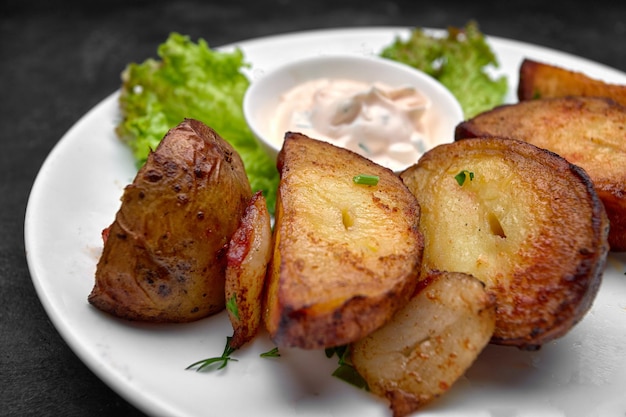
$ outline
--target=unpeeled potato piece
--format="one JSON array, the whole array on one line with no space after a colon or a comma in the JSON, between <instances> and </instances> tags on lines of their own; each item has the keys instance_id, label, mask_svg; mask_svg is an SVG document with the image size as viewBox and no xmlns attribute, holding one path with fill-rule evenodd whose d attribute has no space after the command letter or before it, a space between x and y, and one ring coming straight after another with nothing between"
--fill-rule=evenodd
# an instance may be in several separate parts
<instances>
[{"instance_id":1,"label":"unpeeled potato piece","mask_svg":"<svg viewBox=\"0 0 626 417\"><path fill-rule=\"evenodd\" d=\"M227 262L225 291L228 315L234 331L229 343L232 348L237 349L253 339L256 335L260 327L262 312L262 294L264 286L267 265L271 256L271 220L265 199L260 191L254 194L242 218L239 226L232 236L227 253Z\"/></svg>"},{"instance_id":2,"label":"unpeeled potato piece","mask_svg":"<svg viewBox=\"0 0 626 417\"><path fill-rule=\"evenodd\" d=\"M519 81L517 91L519 101L559 97L577 96L609 98L622 105L626 106L626 85L605 82L600 79L593 78L584 73L543 62L536 61L528 58L522 61L519 71Z\"/></svg>"},{"instance_id":3,"label":"unpeeled potato piece","mask_svg":"<svg viewBox=\"0 0 626 417\"><path fill-rule=\"evenodd\" d=\"M609 240L611 251L626 251L626 108L607 98L589 97L558 97L532 100L500 106L476 116L458 125L455 130L455 139L483 137L506 137L525 141L558 154L570 162L583 168L592 180L595 188L606 209L611 225Z\"/></svg>"},{"instance_id":4,"label":"unpeeled potato piece","mask_svg":"<svg viewBox=\"0 0 626 417\"><path fill-rule=\"evenodd\" d=\"M187 119L168 132L137 174L133 182L125 188L120 209L108 231L102 254L97 265L94 287L88 298L89 302L99 309L123 319L154 322L187 322L199 319L223 310L225 305L226 248L252 194L242 161L234 149L211 128L196 120Z\"/></svg>"},{"instance_id":5,"label":"unpeeled potato piece","mask_svg":"<svg viewBox=\"0 0 626 417\"><path fill-rule=\"evenodd\" d=\"M351 345L351 360L354 367L368 384L371 392L389 400L394 417L402 417L423 407L445 393L472 364L491 339L495 326L495 301L485 290L483 283L468 274L434 271L422 277L418 289L406 306L396 313L388 323L363 339Z\"/></svg>"},{"instance_id":6,"label":"unpeeled potato piece","mask_svg":"<svg viewBox=\"0 0 626 417\"><path fill-rule=\"evenodd\" d=\"M584 171L556 154L522 141L497 138L463 139L439 146L429 151L414 165L400 175L418 199L422 210L420 225L425 241L422 269L456 271L471 274L485 283L488 292L496 296L497 320L492 342L532 349L565 334L584 316L591 306L599 288L608 250L608 217L590 179Z\"/></svg>"},{"instance_id":7,"label":"unpeeled potato piece","mask_svg":"<svg viewBox=\"0 0 626 417\"><path fill-rule=\"evenodd\" d=\"M280 178L275 216L273 256L268 268L266 288L264 322L271 338L277 345L313 349L344 345L359 339L385 323L408 299L416 286L424 240L418 230L419 207L414 196L392 171L348 150L296 133L288 133L278 157ZM355 183L353 178L362 174L378 176L377 185L362 185Z\"/></svg>"}]
</instances>

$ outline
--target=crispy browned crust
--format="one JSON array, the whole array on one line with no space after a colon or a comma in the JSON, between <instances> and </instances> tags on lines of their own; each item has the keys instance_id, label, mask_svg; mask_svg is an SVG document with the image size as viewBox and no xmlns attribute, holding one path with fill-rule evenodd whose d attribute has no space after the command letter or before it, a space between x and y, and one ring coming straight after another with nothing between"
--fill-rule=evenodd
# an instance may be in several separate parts
<instances>
[{"instance_id":1,"label":"crispy browned crust","mask_svg":"<svg viewBox=\"0 0 626 417\"><path fill-rule=\"evenodd\" d=\"M459 124L454 134L457 140L470 137L480 137L497 136L519 139L552 151L584 169L591 178L598 194L605 206L611 225L609 241L612 251L626 251L626 168L626 108L609 99L590 97L564 97L527 101L498 107Z\"/></svg>"},{"instance_id":2,"label":"crispy browned crust","mask_svg":"<svg viewBox=\"0 0 626 417\"><path fill-rule=\"evenodd\" d=\"M396 310L406 303L416 284L424 241L418 230L419 207L414 197L394 173L348 150L295 133L288 133L278 159L278 167L281 177L276 208L274 232L274 250L266 280L265 323L270 336L277 345L311 349L342 345L358 340L386 322ZM365 173L380 176L379 184L374 187L354 185L352 176ZM395 237L383 236L387 228L398 233ZM346 223L354 221L354 226L342 225L342 216L355 218L343 219ZM369 230L370 226L381 234L376 236ZM397 251L388 250L390 246L397 247Z\"/></svg>"},{"instance_id":3,"label":"crispy browned crust","mask_svg":"<svg viewBox=\"0 0 626 417\"><path fill-rule=\"evenodd\" d=\"M522 63L519 70L518 99L522 101L543 98L574 96L593 96L610 98L622 105L626 105L626 86L607 82L590 77L583 73L536 61L526 58Z\"/></svg>"},{"instance_id":4,"label":"crispy browned crust","mask_svg":"<svg viewBox=\"0 0 626 417\"><path fill-rule=\"evenodd\" d=\"M436 399L436 397L425 395L422 397L407 392L401 389L393 389L395 390L390 390L385 393L385 397L389 400L391 409L394 417L405 417L418 410Z\"/></svg>"},{"instance_id":5,"label":"crispy browned crust","mask_svg":"<svg viewBox=\"0 0 626 417\"><path fill-rule=\"evenodd\" d=\"M582 169L552 152L518 140L489 137L462 140L435 148L422 157L421 161L400 175L415 194L422 208L421 229L426 237L422 268L449 270L458 267L482 280L497 300L497 323L492 342L532 349L564 335L584 316L591 306L599 288L608 250L607 236L609 223L603 206L590 179ZM460 187L452 177L462 170L474 171L476 178ZM457 261L463 254L463 262Z\"/></svg>"},{"instance_id":6,"label":"crispy browned crust","mask_svg":"<svg viewBox=\"0 0 626 417\"><path fill-rule=\"evenodd\" d=\"M110 229L95 274L96 283L87 300L97 308L124 319L154 322L188 322L221 311L224 307L225 252L231 235L235 229L251 195L250 187L240 158L233 148L213 130L196 120L185 120L166 135L137 174L133 182L125 188L121 206Z\"/></svg>"}]
</instances>

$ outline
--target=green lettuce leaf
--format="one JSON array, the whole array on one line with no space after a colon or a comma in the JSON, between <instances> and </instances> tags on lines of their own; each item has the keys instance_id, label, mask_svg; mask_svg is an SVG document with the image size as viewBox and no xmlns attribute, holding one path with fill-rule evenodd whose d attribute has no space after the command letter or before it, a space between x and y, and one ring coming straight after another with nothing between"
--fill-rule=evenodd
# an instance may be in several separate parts
<instances>
[{"instance_id":1,"label":"green lettuce leaf","mask_svg":"<svg viewBox=\"0 0 626 417\"><path fill-rule=\"evenodd\" d=\"M405 40L398 38L381 52L382 57L398 61L414 67L434 77L450 90L460 103L467 119L504 102L508 87L506 76L492 78L489 73L489 68L498 68L499 64L495 55L475 22L470 20L464 28L448 27L447 36L437 37L430 35L420 28L414 28L409 38Z\"/></svg>"},{"instance_id":2,"label":"green lettuce leaf","mask_svg":"<svg viewBox=\"0 0 626 417\"><path fill-rule=\"evenodd\" d=\"M122 118L116 127L116 133L131 148L138 167L144 164L150 151L154 150L169 129L176 126L186 118L193 118L201 121L211 127L235 148L243 160L253 191L262 190L267 201L268 208L273 212L278 182L278 172L274 161L264 152L245 123L242 106L244 94L250 82L241 71L247 67L242 50L236 49L232 52L223 52L211 50L206 42L200 38L196 44L189 37L173 32L165 42L158 47L159 60L149 58L142 63L130 63L122 73L122 85L119 102Z\"/></svg>"}]
</instances>

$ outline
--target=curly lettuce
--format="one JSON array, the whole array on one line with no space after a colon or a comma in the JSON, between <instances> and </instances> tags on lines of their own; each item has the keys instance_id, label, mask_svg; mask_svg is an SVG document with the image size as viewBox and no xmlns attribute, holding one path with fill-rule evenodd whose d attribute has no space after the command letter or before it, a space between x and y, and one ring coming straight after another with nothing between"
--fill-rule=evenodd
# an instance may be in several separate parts
<instances>
[{"instance_id":1,"label":"curly lettuce","mask_svg":"<svg viewBox=\"0 0 626 417\"><path fill-rule=\"evenodd\" d=\"M169 129L177 125L185 118L193 118L201 121L211 127L233 146L241 156L253 190L262 190L271 211L274 207L278 180L278 173L274 161L263 151L246 124L242 107L244 94L250 82L241 71L247 67L242 50L236 49L230 53L212 50L202 38L196 44L186 36L174 32L158 48L159 60L150 58L141 63L130 63L123 72L119 104L122 118L116 126L116 134L131 148L138 167L144 164L150 151L154 150Z\"/></svg>"},{"instance_id":2,"label":"curly lettuce","mask_svg":"<svg viewBox=\"0 0 626 417\"><path fill-rule=\"evenodd\" d=\"M414 28L409 38L405 40L398 38L391 44L383 49L380 56L401 62L419 69L435 78L450 90L460 103L467 119L504 102L508 87L506 76L492 78L489 73L489 69L500 67L497 59L475 21L469 21L464 28L448 27L447 36L440 37L432 36L419 28Z\"/></svg>"}]
</instances>

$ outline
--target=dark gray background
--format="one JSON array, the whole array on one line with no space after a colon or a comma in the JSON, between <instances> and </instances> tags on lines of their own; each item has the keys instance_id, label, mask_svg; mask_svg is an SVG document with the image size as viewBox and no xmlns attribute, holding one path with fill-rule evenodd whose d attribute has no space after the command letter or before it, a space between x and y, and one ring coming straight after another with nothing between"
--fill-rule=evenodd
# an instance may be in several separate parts
<instances>
[{"instance_id":1,"label":"dark gray background","mask_svg":"<svg viewBox=\"0 0 626 417\"><path fill-rule=\"evenodd\" d=\"M139 416L143 415L112 391L84 366L60 337L49 321L33 289L26 263L23 236L23 220L30 188L40 166L51 149L66 131L88 110L119 87L119 74L129 61L141 61L155 55L156 47L173 31L206 39L212 47L257 36L320 28L392 25L433 27L462 26L470 19L476 19L485 34L520 40L565 51L626 71L626 2L610 1L577 2L519 1L478 2L445 0L425 1L277 0L238 1L33 1L0 0L0 138L3 149L0 155L0 416Z\"/></svg>"}]
</instances>

